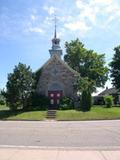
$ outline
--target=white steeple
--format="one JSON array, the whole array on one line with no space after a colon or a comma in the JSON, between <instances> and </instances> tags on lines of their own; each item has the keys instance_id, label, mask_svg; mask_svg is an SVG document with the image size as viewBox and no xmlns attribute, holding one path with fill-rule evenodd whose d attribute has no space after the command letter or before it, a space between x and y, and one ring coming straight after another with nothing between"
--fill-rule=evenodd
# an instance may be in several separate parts
<instances>
[{"instance_id":1,"label":"white steeple","mask_svg":"<svg viewBox=\"0 0 120 160\"><path fill-rule=\"evenodd\" d=\"M52 40L52 48L49 50L51 57L56 54L57 55L61 58L62 52L62 50L60 46L60 40L61 39L57 38L56 23L56 15L55 17L55 25L54 38Z\"/></svg>"}]
</instances>

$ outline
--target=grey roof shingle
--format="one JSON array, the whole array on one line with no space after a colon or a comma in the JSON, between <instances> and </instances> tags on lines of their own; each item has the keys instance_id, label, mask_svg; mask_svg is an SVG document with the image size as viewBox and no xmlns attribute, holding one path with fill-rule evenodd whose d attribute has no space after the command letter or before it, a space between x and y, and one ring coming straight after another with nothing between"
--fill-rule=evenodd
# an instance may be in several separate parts
<instances>
[{"instance_id":1,"label":"grey roof shingle","mask_svg":"<svg viewBox=\"0 0 120 160\"><path fill-rule=\"evenodd\" d=\"M99 94L98 96L101 96L114 94L120 94L120 92L115 88L108 88L110 89L106 89Z\"/></svg>"}]
</instances>

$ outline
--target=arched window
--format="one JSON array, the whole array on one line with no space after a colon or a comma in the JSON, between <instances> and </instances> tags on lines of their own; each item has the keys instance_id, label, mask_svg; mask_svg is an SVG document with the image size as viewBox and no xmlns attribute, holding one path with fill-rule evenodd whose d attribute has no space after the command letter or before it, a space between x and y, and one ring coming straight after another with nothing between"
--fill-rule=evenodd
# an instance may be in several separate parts
<instances>
[{"instance_id":1,"label":"arched window","mask_svg":"<svg viewBox=\"0 0 120 160\"><path fill-rule=\"evenodd\" d=\"M59 83L55 82L55 83L50 84L48 88L48 91L59 91L63 90L63 86Z\"/></svg>"}]
</instances>

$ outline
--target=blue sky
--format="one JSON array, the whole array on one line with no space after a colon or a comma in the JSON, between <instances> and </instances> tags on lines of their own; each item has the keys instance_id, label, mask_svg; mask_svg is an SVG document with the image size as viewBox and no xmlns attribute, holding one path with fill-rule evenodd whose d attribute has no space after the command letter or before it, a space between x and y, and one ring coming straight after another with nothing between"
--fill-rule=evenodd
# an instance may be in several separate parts
<instances>
[{"instance_id":1,"label":"blue sky","mask_svg":"<svg viewBox=\"0 0 120 160\"><path fill-rule=\"evenodd\" d=\"M7 74L13 71L14 66L21 62L31 66L32 70L34 71L41 67L44 63L50 56L48 51L51 47L51 39L53 36L54 29L54 25L53 18L56 13L58 21L57 24L57 29L58 35L61 40L61 45L63 49L65 55L64 45L65 41L69 41L78 38L85 44L86 48L91 49L99 53L106 53L106 62L108 63L112 58L114 53L113 48L120 44L120 34L119 30L120 26L120 0L58 0L60 1L52 0L4 0L0 0L0 61L0 88L4 88L7 80Z\"/></svg>"}]
</instances>

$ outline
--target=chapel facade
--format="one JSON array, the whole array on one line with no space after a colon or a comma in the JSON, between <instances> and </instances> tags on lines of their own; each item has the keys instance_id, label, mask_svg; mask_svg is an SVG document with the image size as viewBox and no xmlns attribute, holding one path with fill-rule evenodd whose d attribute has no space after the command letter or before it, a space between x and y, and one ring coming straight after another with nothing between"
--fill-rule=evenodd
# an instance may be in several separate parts
<instances>
[{"instance_id":1,"label":"chapel facade","mask_svg":"<svg viewBox=\"0 0 120 160\"><path fill-rule=\"evenodd\" d=\"M67 96L68 97L73 98L75 94L74 85L74 83L79 74L64 62L61 58L62 54L62 50L60 46L60 40L57 36L56 31L56 27L55 30L54 37L52 40L52 48L49 50L50 56L49 60L40 68L41 73L40 74L38 82L36 91L38 94L47 96L50 100L50 102L51 106L55 106L59 105L60 100L63 96Z\"/></svg>"}]
</instances>

